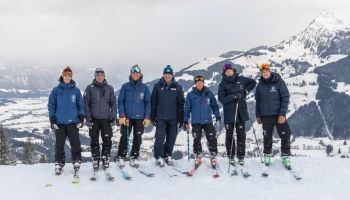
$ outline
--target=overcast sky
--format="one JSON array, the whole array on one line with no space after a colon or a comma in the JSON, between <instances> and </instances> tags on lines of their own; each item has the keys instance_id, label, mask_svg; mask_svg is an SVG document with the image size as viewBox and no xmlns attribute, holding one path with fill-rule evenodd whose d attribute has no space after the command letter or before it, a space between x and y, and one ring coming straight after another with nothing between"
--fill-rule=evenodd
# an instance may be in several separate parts
<instances>
[{"instance_id":1,"label":"overcast sky","mask_svg":"<svg viewBox=\"0 0 350 200\"><path fill-rule=\"evenodd\" d=\"M20 65L54 67L61 67L67 65L92 67L103 66L114 67L127 70L133 63L138 63L146 74L152 73L167 64L173 65L175 69L180 69L200 60L206 57L216 56L231 50L246 50L261 45L273 45L301 31L319 14L324 10L333 12L343 19L350 20L350 0L197 0L36 0L0 0L0 66L13 66Z\"/></svg>"}]
</instances>

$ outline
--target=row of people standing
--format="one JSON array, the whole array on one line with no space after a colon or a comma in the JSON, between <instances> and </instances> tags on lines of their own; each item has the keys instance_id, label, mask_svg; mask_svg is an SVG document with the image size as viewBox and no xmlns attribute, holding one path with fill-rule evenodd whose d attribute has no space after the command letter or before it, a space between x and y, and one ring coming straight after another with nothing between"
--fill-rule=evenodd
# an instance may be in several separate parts
<instances>
[{"instance_id":1,"label":"row of people standing","mask_svg":"<svg viewBox=\"0 0 350 200\"><path fill-rule=\"evenodd\" d=\"M124 165L126 158L130 157L129 165L133 166L137 165L144 128L152 123L156 128L154 148L154 155L157 165L161 166L173 164L171 157L179 128L189 129L192 124L193 150L196 158L195 162L201 162L202 155L201 138L203 129L207 138L211 164L216 164L217 146L217 134L213 124L212 117L213 113L217 123L221 123L221 119L218 104L214 95L204 83L204 77L199 75L195 77L195 87L188 93L185 101L183 88L175 81L173 69L169 65L164 68L162 78L155 84L151 93L146 85L141 82L143 78L140 67L136 65L131 68L129 82L122 85L117 102L113 87L106 82L104 70L98 67L95 71L95 78L82 95L72 79L73 73L70 67L64 69L59 80L59 85L53 89L50 95L48 105L51 128L55 130L56 142L55 157L56 165L56 174L60 174L65 164L64 145L67 136L71 145L72 160L75 170L79 170L81 161L81 150L79 136L79 130L82 126L85 118L91 140L90 146L94 170L98 170L101 162L104 169L108 168L111 155L112 140L112 126L117 123L121 125L121 133L116 160L120 165ZM224 64L222 75L222 81L219 86L218 97L223 106L224 112L224 120L226 132L226 153L234 165L233 157L237 156L239 164L244 165L245 147L245 122L250 119L245 98L256 87L256 81L238 74L231 64ZM282 153L287 159L290 154L290 130L285 118L289 101L289 94L284 82L279 75L271 72L268 65L261 65L262 76L256 90L256 121L263 124L264 146L265 160L271 162L272 134L275 124L282 140ZM132 149L128 150L128 139L132 131L133 136ZM236 128L237 136L237 151L233 135L234 128ZM99 142L100 135L102 139L102 151ZM117 115L118 110L119 120Z\"/></svg>"}]
</instances>

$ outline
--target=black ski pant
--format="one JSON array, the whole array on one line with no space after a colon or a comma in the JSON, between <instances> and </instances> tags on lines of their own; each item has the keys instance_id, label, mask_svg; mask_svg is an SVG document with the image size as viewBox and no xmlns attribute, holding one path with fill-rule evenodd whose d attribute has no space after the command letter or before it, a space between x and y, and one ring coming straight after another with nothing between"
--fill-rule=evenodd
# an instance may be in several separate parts
<instances>
[{"instance_id":1,"label":"black ski pant","mask_svg":"<svg viewBox=\"0 0 350 200\"><path fill-rule=\"evenodd\" d=\"M93 126L92 124L92 129L89 130L90 141L91 153L93 160L100 160L101 155L103 157L109 158L111 153L112 142L111 139L113 134L112 132L112 128L110 124L110 119L99 119L93 118L92 120ZM100 144L99 142L100 134L101 132L102 144L102 151L100 154Z\"/></svg>"},{"instance_id":2,"label":"black ski pant","mask_svg":"<svg viewBox=\"0 0 350 200\"><path fill-rule=\"evenodd\" d=\"M271 154L272 149L273 135L274 127L276 126L278 134L281 139L281 155L291 156L290 145L291 130L287 121L283 124L279 124L278 121L278 116L267 116L265 117L261 117L263 130L264 146L264 151L262 151L266 154Z\"/></svg>"},{"instance_id":3,"label":"black ski pant","mask_svg":"<svg viewBox=\"0 0 350 200\"><path fill-rule=\"evenodd\" d=\"M129 126L121 126L121 135L118 149L118 153L117 157L121 158L125 158L127 156L128 150L128 141L127 134L130 138L131 132L132 129L133 131L133 139L130 158L131 157L137 159L139 155L140 147L142 143L142 134L144 133L144 129L143 120L141 119L129 119Z\"/></svg>"},{"instance_id":4,"label":"black ski pant","mask_svg":"<svg viewBox=\"0 0 350 200\"><path fill-rule=\"evenodd\" d=\"M68 137L70 143L71 149L71 158L73 163L77 162L81 162L81 147L79 135L79 130L76 126L76 124L66 124L64 125L58 125L59 129L55 131L56 142L55 147L55 162L62 166L66 165L65 164L65 152L64 150L66 138Z\"/></svg>"},{"instance_id":5,"label":"black ski pant","mask_svg":"<svg viewBox=\"0 0 350 200\"><path fill-rule=\"evenodd\" d=\"M154 151L154 156L156 159L160 158L164 158L172 155L173 149L176 141L177 135L177 121L176 119L168 120L163 119L159 119L157 123L155 136Z\"/></svg>"},{"instance_id":6,"label":"black ski pant","mask_svg":"<svg viewBox=\"0 0 350 200\"><path fill-rule=\"evenodd\" d=\"M245 155L245 143L246 139L245 126L245 122L241 121L237 121L236 124L232 123L228 124L225 124L226 134L225 142L227 155L230 159L234 158L236 154L236 147L234 135L234 129L236 126L237 140L237 158L240 159L244 159ZM232 152L231 149L231 145L232 147ZM231 158L230 156L231 154Z\"/></svg>"},{"instance_id":7,"label":"black ski pant","mask_svg":"<svg viewBox=\"0 0 350 200\"><path fill-rule=\"evenodd\" d=\"M210 124L192 124L192 134L194 139L193 146L193 150L195 155L201 155L202 153L202 148L201 141L202 135L202 131L203 129L207 140L207 142L209 151L212 156L216 156L218 152L217 148L217 144L216 131L213 125L214 124L208 123Z\"/></svg>"}]
</instances>

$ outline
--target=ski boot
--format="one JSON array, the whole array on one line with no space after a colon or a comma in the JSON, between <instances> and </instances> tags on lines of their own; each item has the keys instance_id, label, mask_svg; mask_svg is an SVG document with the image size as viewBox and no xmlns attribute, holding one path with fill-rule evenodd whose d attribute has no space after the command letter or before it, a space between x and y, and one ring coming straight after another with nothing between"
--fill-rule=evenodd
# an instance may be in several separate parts
<instances>
[{"instance_id":1,"label":"ski boot","mask_svg":"<svg viewBox=\"0 0 350 200\"><path fill-rule=\"evenodd\" d=\"M238 159L238 163L240 166L244 166L245 160L244 162L244 158L240 158Z\"/></svg>"},{"instance_id":2,"label":"ski boot","mask_svg":"<svg viewBox=\"0 0 350 200\"><path fill-rule=\"evenodd\" d=\"M109 168L109 162L110 164L109 157L104 156L103 155L101 159L102 161L104 171L105 170Z\"/></svg>"},{"instance_id":3,"label":"ski boot","mask_svg":"<svg viewBox=\"0 0 350 200\"><path fill-rule=\"evenodd\" d=\"M217 164L217 160L215 156L211 156L210 159L211 166L212 168L216 168Z\"/></svg>"},{"instance_id":4,"label":"ski boot","mask_svg":"<svg viewBox=\"0 0 350 200\"><path fill-rule=\"evenodd\" d=\"M100 160L97 158L93 158L92 165L93 163L93 169L96 173L99 169L99 165L100 161L99 163Z\"/></svg>"},{"instance_id":5,"label":"ski boot","mask_svg":"<svg viewBox=\"0 0 350 200\"><path fill-rule=\"evenodd\" d=\"M62 174L63 170L64 164L60 163L55 163L55 175L59 176L60 175Z\"/></svg>"},{"instance_id":6,"label":"ski boot","mask_svg":"<svg viewBox=\"0 0 350 200\"><path fill-rule=\"evenodd\" d=\"M129 165L132 167L137 167L135 168L139 167L139 160L137 158L133 157L132 157L129 162Z\"/></svg>"},{"instance_id":7,"label":"ski boot","mask_svg":"<svg viewBox=\"0 0 350 200\"><path fill-rule=\"evenodd\" d=\"M165 165L164 160L162 158L158 158L158 160L157 158L155 164L160 167L164 167Z\"/></svg>"},{"instance_id":8,"label":"ski boot","mask_svg":"<svg viewBox=\"0 0 350 200\"><path fill-rule=\"evenodd\" d=\"M291 164L290 157L288 156L282 156L282 163L286 169L291 170Z\"/></svg>"},{"instance_id":9,"label":"ski boot","mask_svg":"<svg viewBox=\"0 0 350 200\"><path fill-rule=\"evenodd\" d=\"M272 155L270 154L264 154L264 163L266 166L270 166L272 163Z\"/></svg>"},{"instance_id":10,"label":"ski boot","mask_svg":"<svg viewBox=\"0 0 350 200\"><path fill-rule=\"evenodd\" d=\"M174 166L174 164L172 160L171 156L168 156L164 158L165 163L169 166Z\"/></svg>"},{"instance_id":11,"label":"ski boot","mask_svg":"<svg viewBox=\"0 0 350 200\"><path fill-rule=\"evenodd\" d=\"M195 165L200 165L202 162L202 155L197 155L194 162Z\"/></svg>"},{"instance_id":12,"label":"ski boot","mask_svg":"<svg viewBox=\"0 0 350 200\"><path fill-rule=\"evenodd\" d=\"M116 160L117 165L121 168L125 167L125 162L123 157L118 157Z\"/></svg>"}]
</instances>

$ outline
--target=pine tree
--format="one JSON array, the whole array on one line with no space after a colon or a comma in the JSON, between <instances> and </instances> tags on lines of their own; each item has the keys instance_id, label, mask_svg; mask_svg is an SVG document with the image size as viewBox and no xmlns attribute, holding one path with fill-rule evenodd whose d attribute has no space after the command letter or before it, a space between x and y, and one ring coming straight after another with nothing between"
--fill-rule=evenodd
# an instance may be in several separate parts
<instances>
[{"instance_id":1,"label":"pine tree","mask_svg":"<svg viewBox=\"0 0 350 200\"><path fill-rule=\"evenodd\" d=\"M1 123L0 126L0 165L16 165L16 159L14 155L12 154L10 145L8 143L6 139L2 125Z\"/></svg>"},{"instance_id":2,"label":"pine tree","mask_svg":"<svg viewBox=\"0 0 350 200\"><path fill-rule=\"evenodd\" d=\"M23 163L26 164L34 164L36 163L35 154L35 147L33 141L32 143L32 138L28 137L25 143L23 152L24 156L24 158Z\"/></svg>"},{"instance_id":3,"label":"pine tree","mask_svg":"<svg viewBox=\"0 0 350 200\"><path fill-rule=\"evenodd\" d=\"M326 146L326 152L329 157L330 153L333 151L333 146L329 144L329 145Z\"/></svg>"},{"instance_id":4,"label":"pine tree","mask_svg":"<svg viewBox=\"0 0 350 200\"><path fill-rule=\"evenodd\" d=\"M45 153L41 154L39 161L39 163L47 163L47 160L45 154L43 154Z\"/></svg>"},{"instance_id":5,"label":"pine tree","mask_svg":"<svg viewBox=\"0 0 350 200\"><path fill-rule=\"evenodd\" d=\"M341 149L339 147L338 152L338 154L341 154Z\"/></svg>"},{"instance_id":6,"label":"pine tree","mask_svg":"<svg viewBox=\"0 0 350 200\"><path fill-rule=\"evenodd\" d=\"M347 145L347 141L345 139L343 145Z\"/></svg>"}]
</instances>

